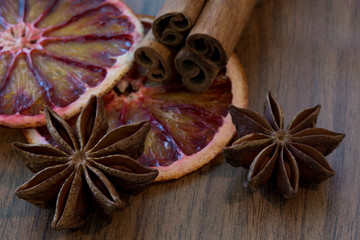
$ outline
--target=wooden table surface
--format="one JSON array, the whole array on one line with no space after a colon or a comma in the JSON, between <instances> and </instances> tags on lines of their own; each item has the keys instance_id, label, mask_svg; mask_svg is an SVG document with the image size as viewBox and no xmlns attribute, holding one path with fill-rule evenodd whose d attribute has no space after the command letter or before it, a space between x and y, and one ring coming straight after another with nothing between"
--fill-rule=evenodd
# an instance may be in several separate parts
<instances>
[{"instance_id":1,"label":"wooden table surface","mask_svg":"<svg viewBox=\"0 0 360 240\"><path fill-rule=\"evenodd\" d=\"M153 185L135 197L131 197L127 208L111 217L104 216L100 210L95 209L88 217L88 221L83 228L76 230L53 231L50 226L54 211L41 209L15 197L15 189L33 175L11 151L10 144L14 141L25 141L20 130L0 128L0 239L268 239L360 239L360 126L360 0L276 0L264 0L259 2L250 19L236 50L246 71L249 87L249 107L257 111L262 111L265 94L270 90L283 107L287 122L298 111L318 104L322 105L318 126L347 134L341 145L326 158L337 173L334 177L317 186L302 186L296 196L285 201L276 191L273 185L269 184L253 192L243 186L248 170L232 167L223 161L221 156L200 170L179 180ZM125 0L136 13L155 15L163 3L163 0Z\"/></svg>"}]
</instances>

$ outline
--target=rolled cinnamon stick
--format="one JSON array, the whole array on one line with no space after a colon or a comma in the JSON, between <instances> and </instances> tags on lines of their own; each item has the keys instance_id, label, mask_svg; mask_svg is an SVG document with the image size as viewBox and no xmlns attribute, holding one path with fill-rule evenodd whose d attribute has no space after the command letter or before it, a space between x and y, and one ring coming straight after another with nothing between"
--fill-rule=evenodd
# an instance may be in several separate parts
<instances>
[{"instance_id":1,"label":"rolled cinnamon stick","mask_svg":"<svg viewBox=\"0 0 360 240\"><path fill-rule=\"evenodd\" d=\"M177 46L183 43L184 39L189 31L196 21L201 10L204 4L205 0L166 0L163 5L153 23L152 27L154 35L158 40L160 42L166 45L173 46Z\"/></svg>"},{"instance_id":2,"label":"rolled cinnamon stick","mask_svg":"<svg viewBox=\"0 0 360 240\"><path fill-rule=\"evenodd\" d=\"M198 56L189 50L184 46L178 53L175 59L175 65L176 69L182 77L182 82L189 90L197 92L203 92L209 89L213 81L217 75L220 69L218 66L210 61L203 60Z\"/></svg>"},{"instance_id":3,"label":"rolled cinnamon stick","mask_svg":"<svg viewBox=\"0 0 360 240\"><path fill-rule=\"evenodd\" d=\"M207 0L207 1L202 11L186 40L186 45L188 49L203 59L208 59L220 67L224 67L233 52L240 37L242 31L257 1L255 0Z\"/></svg>"},{"instance_id":4,"label":"rolled cinnamon stick","mask_svg":"<svg viewBox=\"0 0 360 240\"><path fill-rule=\"evenodd\" d=\"M157 41L154 36L151 30L150 30L142 41L139 48L135 52L135 61L141 66L147 70L147 76L150 80L158 82L166 82L174 76L175 72L174 63L174 59L176 55L176 51L170 49Z\"/></svg>"}]
</instances>

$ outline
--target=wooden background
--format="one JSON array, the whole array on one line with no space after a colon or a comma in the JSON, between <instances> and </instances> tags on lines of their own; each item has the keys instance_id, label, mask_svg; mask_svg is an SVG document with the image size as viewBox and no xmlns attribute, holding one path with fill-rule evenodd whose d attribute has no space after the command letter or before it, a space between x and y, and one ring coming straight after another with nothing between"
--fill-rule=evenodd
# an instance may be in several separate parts
<instances>
[{"instance_id":1,"label":"wooden background","mask_svg":"<svg viewBox=\"0 0 360 240\"><path fill-rule=\"evenodd\" d=\"M94 210L88 217L88 223L78 230L53 231L50 226L54 211L40 209L22 200L17 199L14 194L15 189L33 175L11 151L10 146L12 141L25 141L19 130L0 128L0 239L205 239L360 239L360 129L360 0L263 0L258 5L252 15L239 43L237 50L247 74L249 85L249 107L261 112L266 92L270 90L282 105L288 121L299 110L321 104L322 108L317 126L348 134L337 150L326 158L338 174L318 186L302 186L298 194L289 200L282 199L271 184L252 192L243 186L247 171L224 163L221 157L202 169L177 181L155 184L137 196L131 197L129 207L110 218L103 215L100 210ZM156 14L164 0L126 0L136 13L149 14Z\"/></svg>"}]
</instances>

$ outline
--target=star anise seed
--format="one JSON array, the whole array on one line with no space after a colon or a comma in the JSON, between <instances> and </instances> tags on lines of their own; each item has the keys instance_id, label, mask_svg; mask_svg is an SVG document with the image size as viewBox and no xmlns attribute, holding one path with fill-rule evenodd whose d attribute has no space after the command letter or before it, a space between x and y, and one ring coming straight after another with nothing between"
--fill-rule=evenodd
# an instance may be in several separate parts
<instances>
[{"instance_id":1,"label":"star anise seed","mask_svg":"<svg viewBox=\"0 0 360 240\"><path fill-rule=\"evenodd\" d=\"M150 129L150 124L145 121L129 125L124 125L108 132L108 122L102 98L93 96L82 110L77 120L75 132L59 115L49 108L45 107L45 113L48 130L60 148L49 145L39 145L19 143L13 143L13 148L28 168L37 174L15 191L17 196L39 207L49 207L56 205L55 213L52 223L52 227L57 229L68 228L76 228L82 226L85 222L84 218L88 207L89 195L108 214L122 209L126 206L119 193L137 193L153 182L158 174L157 170L143 166L135 160L142 154L146 137Z\"/></svg>"},{"instance_id":2,"label":"star anise seed","mask_svg":"<svg viewBox=\"0 0 360 240\"><path fill-rule=\"evenodd\" d=\"M345 134L335 133L325 129L315 127L317 119L320 109L319 105L305 110L297 114L290 123L286 129L284 129L283 111L277 101L273 98L269 91L264 108L264 118L252 110L230 106L230 113L238 134L239 139L234 142L231 147L226 147L223 151L226 161L234 167L240 167L249 168L249 171L246 185L254 189L261 185L265 184L274 173L276 176L276 185L283 194L283 196L287 198L297 193L300 179L306 182L312 182L319 183L335 174L335 172L328 163L324 157L333 151L340 143L345 136Z\"/></svg>"}]
</instances>

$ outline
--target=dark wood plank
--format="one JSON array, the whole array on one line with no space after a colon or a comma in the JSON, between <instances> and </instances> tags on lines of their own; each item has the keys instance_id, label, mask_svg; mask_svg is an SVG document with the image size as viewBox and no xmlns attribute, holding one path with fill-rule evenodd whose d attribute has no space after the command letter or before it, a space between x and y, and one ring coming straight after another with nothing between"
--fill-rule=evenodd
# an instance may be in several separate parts
<instances>
[{"instance_id":1,"label":"dark wood plank","mask_svg":"<svg viewBox=\"0 0 360 240\"><path fill-rule=\"evenodd\" d=\"M323 0L313 1L263 0L255 9L239 43L237 50L248 76L250 108L262 111L265 94L269 89L282 105L288 122L297 111L319 104L323 105L317 126L348 134L338 149L326 158L338 174L334 177L317 186L302 185L298 194L289 200L283 200L276 192L273 185L269 184L252 193L242 185L248 171L238 168L234 168L223 162L221 157L202 169L177 181L155 184L137 196L129 198L129 207L109 218L96 209L89 216L88 223L80 230L53 231L50 226L54 211L40 209L22 200L17 199L14 194L15 189L33 175L13 154L10 147L12 141L25 141L20 131L0 127L0 239L71 239L75 238L88 239L360 239L360 155L359 151L360 89L360 2L356 0ZM164 0L126 0L136 13L155 14Z\"/></svg>"}]
</instances>

